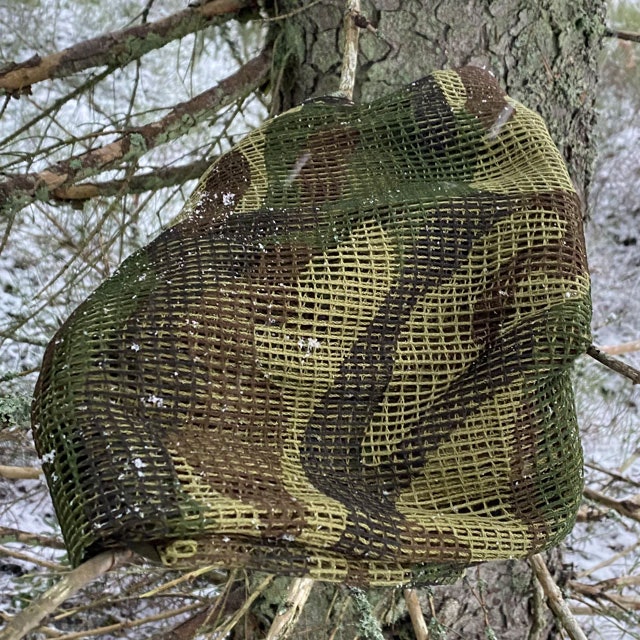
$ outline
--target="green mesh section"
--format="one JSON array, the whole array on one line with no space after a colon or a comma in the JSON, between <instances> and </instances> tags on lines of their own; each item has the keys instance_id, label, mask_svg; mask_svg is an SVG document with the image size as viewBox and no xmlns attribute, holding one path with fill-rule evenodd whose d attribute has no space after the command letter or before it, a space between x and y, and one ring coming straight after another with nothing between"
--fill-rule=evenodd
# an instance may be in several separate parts
<instances>
[{"instance_id":1,"label":"green mesh section","mask_svg":"<svg viewBox=\"0 0 640 640\"><path fill-rule=\"evenodd\" d=\"M360 106L333 99L312 101L266 123L213 164L175 224L127 261L72 314L47 349L33 404L34 434L71 558L75 564L106 548L128 545L171 566L249 567L365 586L441 580L476 562L529 555L557 543L572 527L581 492L583 465L568 370L589 343L590 297L579 202L561 159L540 117L506 96L491 75L474 67L436 73L376 102Z\"/></svg>"}]
</instances>

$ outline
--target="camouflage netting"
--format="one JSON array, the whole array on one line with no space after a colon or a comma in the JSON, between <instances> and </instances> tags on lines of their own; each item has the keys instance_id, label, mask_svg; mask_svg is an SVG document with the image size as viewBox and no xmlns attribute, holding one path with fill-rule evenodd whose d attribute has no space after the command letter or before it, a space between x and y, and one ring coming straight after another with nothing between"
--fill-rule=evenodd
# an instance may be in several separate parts
<instances>
[{"instance_id":1,"label":"camouflage netting","mask_svg":"<svg viewBox=\"0 0 640 640\"><path fill-rule=\"evenodd\" d=\"M314 100L264 124L212 165L177 223L129 259L73 313L48 346L33 405L34 435L73 564L107 548L130 546L171 566L249 567L324 580L377 585L433 580L474 562L527 555L556 543L570 530L581 495L582 464L570 379L570 365L589 345L590 295L579 203L560 156L539 117L504 94L490 74L474 67L436 73L367 106L332 99Z\"/></svg>"}]
</instances>

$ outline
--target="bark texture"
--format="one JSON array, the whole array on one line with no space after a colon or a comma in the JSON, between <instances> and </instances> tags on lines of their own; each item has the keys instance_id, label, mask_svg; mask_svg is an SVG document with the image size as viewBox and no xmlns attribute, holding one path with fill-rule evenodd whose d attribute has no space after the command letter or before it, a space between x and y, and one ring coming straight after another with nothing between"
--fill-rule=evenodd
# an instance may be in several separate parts
<instances>
[{"instance_id":1,"label":"bark texture","mask_svg":"<svg viewBox=\"0 0 640 640\"><path fill-rule=\"evenodd\" d=\"M433 2L422 0L362 0L362 12L378 30L378 37L366 32L360 37L360 65L353 99L367 102L434 70L471 64L490 68L510 95L539 112L545 118L553 137L567 161L578 192L586 199L594 153L592 142L597 74L597 59L604 30L605 1L525 0L444 0ZM454 584L421 591L420 596L431 638L499 638L503 640L544 640L561 637L527 562L521 561L489 563L470 569L465 577ZM342 49L341 30L345 4L342 0L321 0L315 3L294 0L276 4L281 14L292 12L289 18L272 22L271 36L274 46L274 112L282 111L311 97L333 93L338 89ZM330 637L336 640L364 637L361 618L346 589L316 583L292 639ZM367 595L381 621L385 638L415 638L401 589L372 591ZM276 580L253 609L249 635L238 629L236 637L259 637L281 604L288 580ZM561 585L568 578L559 550L548 554L550 568Z\"/></svg>"}]
</instances>

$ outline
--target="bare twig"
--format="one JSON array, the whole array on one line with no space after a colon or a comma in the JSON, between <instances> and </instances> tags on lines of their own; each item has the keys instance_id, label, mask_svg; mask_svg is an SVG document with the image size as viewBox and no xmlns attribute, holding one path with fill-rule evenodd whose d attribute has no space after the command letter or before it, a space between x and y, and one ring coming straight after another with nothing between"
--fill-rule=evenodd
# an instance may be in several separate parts
<instances>
[{"instance_id":1,"label":"bare twig","mask_svg":"<svg viewBox=\"0 0 640 640\"><path fill-rule=\"evenodd\" d=\"M359 27L356 25L355 18L360 13L360 0L347 0L347 9L345 13L344 26L345 37L343 59L340 82L338 93L348 99L352 101L355 84L358 56Z\"/></svg>"},{"instance_id":2,"label":"bare twig","mask_svg":"<svg viewBox=\"0 0 640 640\"><path fill-rule=\"evenodd\" d=\"M66 567L59 563L50 561L33 556L23 552L0 545L0 556L12 557L13 558L41 566L56 571L63 571Z\"/></svg>"},{"instance_id":3,"label":"bare twig","mask_svg":"<svg viewBox=\"0 0 640 640\"><path fill-rule=\"evenodd\" d=\"M45 118L59 109L65 104L80 95L90 91L93 87L109 75L113 71L110 67L99 73L92 74L86 81L82 83L70 92L64 95L44 109L39 111L35 116L17 128L13 130L4 138L0 142L0 147L3 147L16 138L33 127L36 123Z\"/></svg>"},{"instance_id":4,"label":"bare twig","mask_svg":"<svg viewBox=\"0 0 640 640\"><path fill-rule=\"evenodd\" d=\"M543 589L550 607L559 622L566 631L571 640L587 640L586 636L578 624L563 596L558 586L551 575L543 558L540 554L534 554L529 560L535 574Z\"/></svg>"},{"instance_id":5,"label":"bare twig","mask_svg":"<svg viewBox=\"0 0 640 640\"><path fill-rule=\"evenodd\" d=\"M640 340L635 340L629 342L613 345L601 346L600 349L603 352L609 355L618 355L640 351Z\"/></svg>"},{"instance_id":6,"label":"bare twig","mask_svg":"<svg viewBox=\"0 0 640 640\"><path fill-rule=\"evenodd\" d=\"M181 584L192 580L200 576L211 572L215 570L215 567L208 565L182 574L178 577L174 579L164 583L157 587L138 596L140 598L147 598L158 595L158 594L173 588Z\"/></svg>"},{"instance_id":7,"label":"bare twig","mask_svg":"<svg viewBox=\"0 0 640 640\"><path fill-rule=\"evenodd\" d=\"M640 541L626 547L619 552L604 560L590 568L575 574L576 579L581 579L603 568L612 564L637 549L640 545Z\"/></svg>"},{"instance_id":8,"label":"bare twig","mask_svg":"<svg viewBox=\"0 0 640 640\"><path fill-rule=\"evenodd\" d=\"M14 541L29 544L33 544L52 548L61 549L65 548L63 541L59 538L37 534L16 529L9 527L0 527L0 540L7 541Z\"/></svg>"},{"instance_id":9,"label":"bare twig","mask_svg":"<svg viewBox=\"0 0 640 640\"><path fill-rule=\"evenodd\" d=\"M140 157L150 149L185 134L199 122L214 116L219 109L230 104L255 88L266 78L270 63L270 53L265 50L214 87L185 102L178 104L165 116L159 120L137 128L129 129L114 142L59 163L39 172L15 177L0 183L0 214L12 214L36 199L46 198L51 191L54 197L61 197L70 184L105 170L114 168L124 161L130 162Z\"/></svg>"},{"instance_id":10,"label":"bare twig","mask_svg":"<svg viewBox=\"0 0 640 640\"><path fill-rule=\"evenodd\" d=\"M254 601L259 597L274 579L274 575L268 575L252 592L242 606L237 609L231 617L213 631L209 637L212 640L223 640L233 628L249 610Z\"/></svg>"},{"instance_id":11,"label":"bare twig","mask_svg":"<svg viewBox=\"0 0 640 640\"><path fill-rule=\"evenodd\" d=\"M586 498L594 501L617 512L621 515L632 519L636 521L640 522L640 501L635 501L639 498L633 499L617 500L596 491L586 486L582 493Z\"/></svg>"},{"instance_id":12,"label":"bare twig","mask_svg":"<svg viewBox=\"0 0 640 640\"><path fill-rule=\"evenodd\" d=\"M314 584L314 580L309 578L297 578L292 580L288 592L286 601L274 619L265 640L284 640L294 628L302 612Z\"/></svg>"},{"instance_id":13,"label":"bare twig","mask_svg":"<svg viewBox=\"0 0 640 640\"><path fill-rule=\"evenodd\" d=\"M592 344L587 350L587 354L612 370L627 378L633 382L633 384L640 384L640 371L621 361L606 354L599 348Z\"/></svg>"},{"instance_id":14,"label":"bare twig","mask_svg":"<svg viewBox=\"0 0 640 640\"><path fill-rule=\"evenodd\" d=\"M640 611L640 598L621 595L608 591L609 586L602 587L600 584L590 585L574 581L569 581L568 585L574 592L587 597L597 602L603 600L608 601L617 606L625 610L629 610Z\"/></svg>"},{"instance_id":15,"label":"bare twig","mask_svg":"<svg viewBox=\"0 0 640 640\"><path fill-rule=\"evenodd\" d=\"M640 487L640 482L637 481L627 476L605 468L591 461L584 462L585 467L599 472L607 475L613 480L626 483L632 486Z\"/></svg>"},{"instance_id":16,"label":"bare twig","mask_svg":"<svg viewBox=\"0 0 640 640\"><path fill-rule=\"evenodd\" d=\"M56 190L50 194L53 200L62 202L67 201L85 201L92 198L113 196L125 193L129 195L142 193L168 187L180 185L187 181L198 179L207 167L211 164L212 160L205 159L192 162L188 164L172 167L161 167L147 173L136 175L128 179L116 180L101 182L85 182Z\"/></svg>"},{"instance_id":17,"label":"bare twig","mask_svg":"<svg viewBox=\"0 0 640 640\"><path fill-rule=\"evenodd\" d=\"M327 639L328 640L335 640L337 633L341 630L343 621L347 613L348 609L352 602L350 596L348 596L343 599L342 605L335 621L334 627Z\"/></svg>"},{"instance_id":18,"label":"bare twig","mask_svg":"<svg viewBox=\"0 0 640 640\"><path fill-rule=\"evenodd\" d=\"M133 552L126 550L104 552L87 561L63 577L58 583L43 594L10 620L0 634L0 640L19 640L39 625L41 621L61 604L72 596L79 590L99 577L128 561L133 557Z\"/></svg>"},{"instance_id":19,"label":"bare twig","mask_svg":"<svg viewBox=\"0 0 640 640\"><path fill-rule=\"evenodd\" d=\"M607 37L614 37L619 39L631 41L636 42L640 42L640 33L631 32L618 30L605 29L604 35Z\"/></svg>"},{"instance_id":20,"label":"bare twig","mask_svg":"<svg viewBox=\"0 0 640 640\"><path fill-rule=\"evenodd\" d=\"M37 467L21 466L12 466L0 465L0 477L8 479L38 479L42 473L41 469Z\"/></svg>"},{"instance_id":21,"label":"bare twig","mask_svg":"<svg viewBox=\"0 0 640 640\"><path fill-rule=\"evenodd\" d=\"M201 606L201 603L195 603L176 608L165 610L145 617L129 620L124 620L120 622L91 629L62 635L56 635L54 640L79 640L90 637L109 634L127 629L134 628L169 618L178 616L191 611Z\"/></svg>"},{"instance_id":22,"label":"bare twig","mask_svg":"<svg viewBox=\"0 0 640 640\"><path fill-rule=\"evenodd\" d=\"M407 607L415 634L416 640L429 640L429 633L423 614L419 599L417 590L412 588L404 589L404 596Z\"/></svg>"},{"instance_id":23,"label":"bare twig","mask_svg":"<svg viewBox=\"0 0 640 640\"><path fill-rule=\"evenodd\" d=\"M263 19L264 23L274 22L283 20L288 19L295 15L299 14L310 9L321 2L321 0L313 0L310 2L308 2L297 8L286 13L279 14L273 17Z\"/></svg>"},{"instance_id":24,"label":"bare twig","mask_svg":"<svg viewBox=\"0 0 640 640\"><path fill-rule=\"evenodd\" d=\"M98 66L107 66L113 68L122 67L153 50L164 46L171 41L182 38L187 35L232 18L241 10L256 6L257 3L251 0L217 0L204 4L200 7L187 9L157 21L106 34L82 42L64 50L42 58L37 55L24 62L11 65L0 71L0 96L5 92L16 95L25 91L29 86L48 78L69 76L86 69Z\"/></svg>"}]
</instances>

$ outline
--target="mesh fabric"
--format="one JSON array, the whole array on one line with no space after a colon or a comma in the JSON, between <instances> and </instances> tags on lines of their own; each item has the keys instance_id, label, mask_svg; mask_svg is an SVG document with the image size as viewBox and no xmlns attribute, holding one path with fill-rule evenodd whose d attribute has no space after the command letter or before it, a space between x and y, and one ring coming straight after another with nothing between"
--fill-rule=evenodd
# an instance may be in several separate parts
<instances>
[{"instance_id":1,"label":"mesh fabric","mask_svg":"<svg viewBox=\"0 0 640 640\"><path fill-rule=\"evenodd\" d=\"M69 317L47 348L33 406L34 434L71 559L76 564L102 550L127 544L171 566L249 567L324 580L377 585L437 579L469 564L493 559L525 556L557 543L572 527L582 489L582 462L570 378L571 364L589 345L590 295L579 202L562 160L539 117L504 94L490 74L477 68L435 73L376 102L361 106L330 98L308 102L264 124L211 166L176 223L130 258Z\"/></svg>"}]
</instances>

